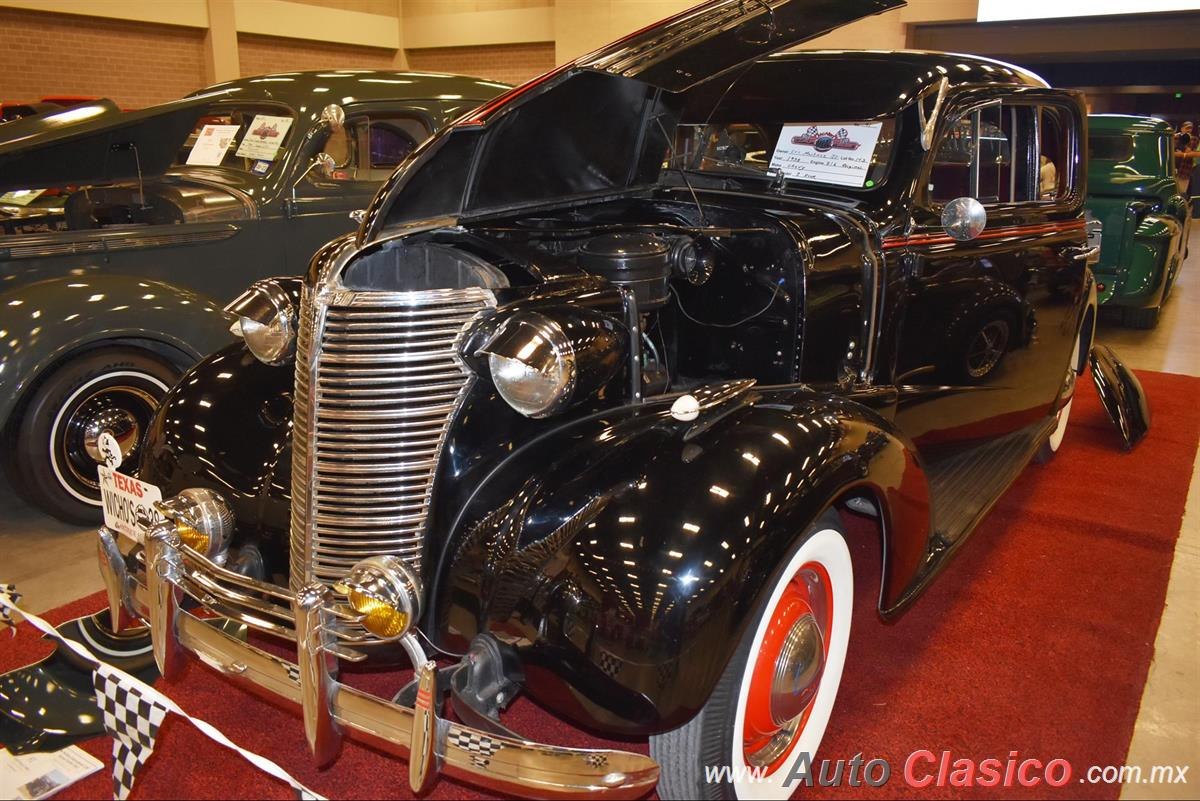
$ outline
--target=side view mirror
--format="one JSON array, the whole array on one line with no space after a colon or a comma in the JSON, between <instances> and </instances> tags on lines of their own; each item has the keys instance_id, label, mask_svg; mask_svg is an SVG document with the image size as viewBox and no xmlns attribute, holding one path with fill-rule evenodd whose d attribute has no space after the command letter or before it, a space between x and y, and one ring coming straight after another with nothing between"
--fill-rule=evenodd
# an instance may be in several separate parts
<instances>
[{"instance_id":1,"label":"side view mirror","mask_svg":"<svg viewBox=\"0 0 1200 801\"><path fill-rule=\"evenodd\" d=\"M317 174L323 178L327 179L331 178L336 167L336 163L332 156L324 152L320 152L314 156L313 160L305 170L299 175L293 183L291 189L291 199L293 203L296 201L296 188L309 174L316 170Z\"/></svg>"},{"instance_id":2,"label":"side view mirror","mask_svg":"<svg viewBox=\"0 0 1200 801\"><path fill-rule=\"evenodd\" d=\"M336 163L333 157L329 153L323 152L319 152L315 157L308 171L315 170L320 177L327 179L331 178L336 167Z\"/></svg>"},{"instance_id":3,"label":"side view mirror","mask_svg":"<svg viewBox=\"0 0 1200 801\"><path fill-rule=\"evenodd\" d=\"M341 127L345 121L345 111L339 104L329 104L322 109L320 116L321 122L333 128Z\"/></svg>"},{"instance_id":4,"label":"side view mirror","mask_svg":"<svg viewBox=\"0 0 1200 801\"><path fill-rule=\"evenodd\" d=\"M983 206L977 199L969 197L959 197L946 204L943 211L941 221L946 234L958 241L969 241L975 239L983 232L987 223L987 214Z\"/></svg>"},{"instance_id":5,"label":"side view mirror","mask_svg":"<svg viewBox=\"0 0 1200 801\"><path fill-rule=\"evenodd\" d=\"M320 151L334 131L341 129L345 122L345 111L339 104L329 104L323 108L317 117L317 123L309 129L299 149L299 158L308 158Z\"/></svg>"}]
</instances>

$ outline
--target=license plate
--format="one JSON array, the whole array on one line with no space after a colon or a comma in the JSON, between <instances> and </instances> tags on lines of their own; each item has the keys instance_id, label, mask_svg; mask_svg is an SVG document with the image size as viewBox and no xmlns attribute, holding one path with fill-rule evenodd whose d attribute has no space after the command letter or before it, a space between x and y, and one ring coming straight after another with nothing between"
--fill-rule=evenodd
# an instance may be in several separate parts
<instances>
[{"instance_id":1,"label":"license plate","mask_svg":"<svg viewBox=\"0 0 1200 801\"><path fill-rule=\"evenodd\" d=\"M161 490L153 484L124 474L102 465L98 465L105 526L129 537L139 543L143 541L145 529L162 519L160 515L154 508L154 504L162 500Z\"/></svg>"}]
</instances>

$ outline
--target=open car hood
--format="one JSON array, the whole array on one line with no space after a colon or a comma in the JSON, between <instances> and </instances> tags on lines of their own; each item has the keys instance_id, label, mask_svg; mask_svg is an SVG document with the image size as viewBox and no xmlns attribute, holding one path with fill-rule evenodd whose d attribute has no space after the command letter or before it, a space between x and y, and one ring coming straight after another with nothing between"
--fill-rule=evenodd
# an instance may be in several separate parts
<instances>
[{"instance_id":1,"label":"open car hood","mask_svg":"<svg viewBox=\"0 0 1200 801\"><path fill-rule=\"evenodd\" d=\"M635 79L668 91L681 91L718 76L740 65L771 53L790 48L862 18L903 6L905 0L711 0L640 30L577 60L575 66Z\"/></svg>"},{"instance_id":2,"label":"open car hood","mask_svg":"<svg viewBox=\"0 0 1200 801\"><path fill-rule=\"evenodd\" d=\"M711 0L647 27L517 87L474 110L426 142L381 190L368 209L360 241L371 241L396 226L442 217L455 218L595 192L616 191L656 180L668 143L664 134L674 123L687 90L777 51L788 49L849 23L905 5L904 0ZM852 91L852 87L831 87L829 91Z\"/></svg>"},{"instance_id":3,"label":"open car hood","mask_svg":"<svg viewBox=\"0 0 1200 801\"><path fill-rule=\"evenodd\" d=\"M210 102L228 93L221 92L192 97L137 111L121 112L111 100L101 100L20 119L0 126L0 192L58 186L66 184L96 184L138 179L160 175L174 163L180 147Z\"/></svg>"}]
</instances>

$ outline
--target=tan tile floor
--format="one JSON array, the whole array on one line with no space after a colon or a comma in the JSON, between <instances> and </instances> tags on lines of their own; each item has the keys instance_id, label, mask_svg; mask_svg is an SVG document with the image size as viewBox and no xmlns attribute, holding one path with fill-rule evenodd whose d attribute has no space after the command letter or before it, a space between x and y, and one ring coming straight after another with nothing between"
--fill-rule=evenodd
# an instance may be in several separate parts
<instances>
[{"instance_id":1,"label":"tan tile floor","mask_svg":"<svg viewBox=\"0 0 1200 801\"><path fill-rule=\"evenodd\" d=\"M1200 773L1200 468L1193 473L1188 503L1168 589L1166 607L1156 642L1156 652L1143 698L1127 764L1141 766L1147 774L1153 765L1191 765L1193 774ZM33 613L49 609L102 589L95 564L94 533L56 522L23 504L0 478L0 580L17 584L25 596L24 602ZM1189 258L1158 328L1149 333L1106 326L1099 331L1099 339L1112 346L1134 368L1200 375L1200 225L1191 238L1197 254ZM1126 784L1121 798L1193 798L1200 775L1189 775L1189 784L1176 785Z\"/></svg>"}]
</instances>

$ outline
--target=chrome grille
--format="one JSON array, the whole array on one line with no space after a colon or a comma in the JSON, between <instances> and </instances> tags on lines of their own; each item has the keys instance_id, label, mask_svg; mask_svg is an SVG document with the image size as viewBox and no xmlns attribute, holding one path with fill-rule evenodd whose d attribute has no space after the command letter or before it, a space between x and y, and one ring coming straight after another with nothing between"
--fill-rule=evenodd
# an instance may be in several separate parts
<instances>
[{"instance_id":1,"label":"chrome grille","mask_svg":"<svg viewBox=\"0 0 1200 801\"><path fill-rule=\"evenodd\" d=\"M488 290L474 288L397 293L340 291L321 296L305 291L297 346L291 527L291 570L293 589L313 580L330 583L343 577L356 562L371 555L392 554L408 560L418 572L433 480L447 426L471 379L457 355L458 339L473 317L496 302Z\"/></svg>"}]
</instances>

